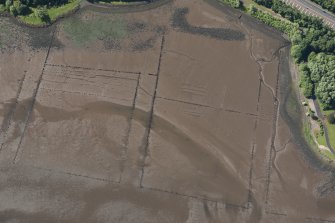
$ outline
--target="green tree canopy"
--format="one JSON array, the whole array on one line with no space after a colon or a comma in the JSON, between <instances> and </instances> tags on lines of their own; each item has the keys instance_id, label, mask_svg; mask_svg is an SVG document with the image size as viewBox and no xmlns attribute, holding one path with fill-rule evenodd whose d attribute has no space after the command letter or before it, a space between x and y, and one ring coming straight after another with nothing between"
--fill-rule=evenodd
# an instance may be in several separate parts
<instances>
[{"instance_id":1,"label":"green tree canopy","mask_svg":"<svg viewBox=\"0 0 335 223\"><path fill-rule=\"evenodd\" d=\"M317 87L316 88L316 94L317 96L321 101L327 110L328 109L333 108L335 105L335 73L330 74L332 75L327 75L322 77Z\"/></svg>"},{"instance_id":2,"label":"green tree canopy","mask_svg":"<svg viewBox=\"0 0 335 223\"><path fill-rule=\"evenodd\" d=\"M323 76L330 76L328 75L335 72L335 55L328 55L324 53L314 54L316 53L311 53L308 59L308 67L311 73L310 75L313 82L317 82L320 81Z\"/></svg>"}]
</instances>

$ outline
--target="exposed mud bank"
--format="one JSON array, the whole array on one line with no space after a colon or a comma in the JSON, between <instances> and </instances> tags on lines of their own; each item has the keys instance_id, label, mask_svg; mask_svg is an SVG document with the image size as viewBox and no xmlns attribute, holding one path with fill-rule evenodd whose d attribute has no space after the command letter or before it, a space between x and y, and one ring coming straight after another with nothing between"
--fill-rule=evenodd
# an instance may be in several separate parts
<instances>
[{"instance_id":1,"label":"exposed mud bank","mask_svg":"<svg viewBox=\"0 0 335 223\"><path fill-rule=\"evenodd\" d=\"M314 157L302 137L300 104L294 96L289 67L289 42L278 32L260 23L247 15L211 0L178 0L174 1L160 1L161 5L145 5L132 8L104 8L88 5L72 17L62 20L45 29L32 29L12 24L9 26L27 30L20 43L22 47L2 52L0 59L0 144L0 201L0 219L5 222L44 222L46 218L53 222L120 222L124 223L137 222L251 222L315 222L309 219L320 219L325 222L334 220L333 178L329 177L331 171ZM74 41L86 37L85 32L80 32L81 21L87 22L100 35L92 35L81 46ZM94 25L103 19L109 28L114 21L121 21L110 29L97 30ZM29 30L35 31L35 45L29 42ZM123 32L109 32L115 28ZM188 8L188 13L179 9ZM112 35L105 35L106 30Z\"/></svg>"}]
</instances>

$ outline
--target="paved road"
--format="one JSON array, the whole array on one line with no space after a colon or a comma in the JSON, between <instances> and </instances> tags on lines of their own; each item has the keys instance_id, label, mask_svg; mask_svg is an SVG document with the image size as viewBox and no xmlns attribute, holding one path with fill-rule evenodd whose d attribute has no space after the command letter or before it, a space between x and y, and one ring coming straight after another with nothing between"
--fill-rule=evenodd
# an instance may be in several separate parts
<instances>
[{"instance_id":1,"label":"paved road","mask_svg":"<svg viewBox=\"0 0 335 223\"><path fill-rule=\"evenodd\" d=\"M306 14L316 16L323 19L325 22L327 24L334 29L335 29L335 15L334 15L327 11L321 8L322 7L314 3L309 0L282 0L286 3L298 9Z\"/></svg>"}]
</instances>

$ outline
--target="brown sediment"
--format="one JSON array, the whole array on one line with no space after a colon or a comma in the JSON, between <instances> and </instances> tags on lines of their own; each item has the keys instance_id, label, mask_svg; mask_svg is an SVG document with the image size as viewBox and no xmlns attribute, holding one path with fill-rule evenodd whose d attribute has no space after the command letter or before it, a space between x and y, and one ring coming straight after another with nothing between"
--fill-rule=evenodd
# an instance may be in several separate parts
<instances>
[{"instance_id":1,"label":"brown sediment","mask_svg":"<svg viewBox=\"0 0 335 223\"><path fill-rule=\"evenodd\" d=\"M20 47L4 48L0 58L0 119L1 123L0 142L0 222L7 222L159 222L335 222L334 178L330 169L315 158L302 137L299 106L288 108L288 99L297 103L291 90L288 43L279 33L236 10L231 9L212 0L184 0L180 1L167 1L168 4L141 6L137 11L133 8L111 9L88 6L74 16L79 22L97 18L108 21L121 20L127 33L118 43L118 47L110 47L102 37L79 46L64 29L62 20L43 33L37 32L20 43ZM37 41L45 37L44 42L34 47L28 39ZM123 12L113 16L109 12ZM53 40L50 34L56 30Z\"/></svg>"}]
</instances>

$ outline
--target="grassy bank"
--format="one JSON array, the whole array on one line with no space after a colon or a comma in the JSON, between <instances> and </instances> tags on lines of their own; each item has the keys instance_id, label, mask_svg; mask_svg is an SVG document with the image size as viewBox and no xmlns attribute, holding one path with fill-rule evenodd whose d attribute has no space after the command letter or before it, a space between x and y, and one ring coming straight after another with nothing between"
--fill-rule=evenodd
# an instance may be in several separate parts
<instances>
[{"instance_id":1,"label":"grassy bank","mask_svg":"<svg viewBox=\"0 0 335 223\"><path fill-rule=\"evenodd\" d=\"M335 147L335 124L333 124L329 123L326 119L325 122L327 126L328 130L328 134L330 142L334 149ZM328 111L324 111L324 115L328 116L328 115L332 114L335 110L326 110Z\"/></svg>"},{"instance_id":2,"label":"grassy bank","mask_svg":"<svg viewBox=\"0 0 335 223\"><path fill-rule=\"evenodd\" d=\"M326 146L327 146L325 135L322 135L318 133L316 134L315 135L315 136L319 145Z\"/></svg>"},{"instance_id":3,"label":"grassy bank","mask_svg":"<svg viewBox=\"0 0 335 223\"><path fill-rule=\"evenodd\" d=\"M6 12L14 16L21 22L28 25L37 26L44 26L49 24L55 21L59 18L64 16L74 11L79 7L81 0L69 0L66 4L49 7L32 7L24 6L24 10L21 12L19 7L23 7L22 5L16 6L18 9L13 8L15 4L15 0L12 6L1 6L3 12Z\"/></svg>"},{"instance_id":4,"label":"grassy bank","mask_svg":"<svg viewBox=\"0 0 335 223\"><path fill-rule=\"evenodd\" d=\"M31 8L32 12L31 14L23 16L18 16L19 20L27 24L34 25L43 25L54 22L55 21L59 18L75 10L79 5L81 1L82 0L70 0L69 3L62 6L49 8L48 7L47 12L49 19L50 20L44 20L36 15L36 10L38 9Z\"/></svg>"},{"instance_id":5,"label":"grassy bank","mask_svg":"<svg viewBox=\"0 0 335 223\"><path fill-rule=\"evenodd\" d=\"M303 126L303 130L304 136L306 140L313 150L315 152L328 160L332 161L335 160L335 154L334 154L327 150L319 149L315 142L313 137L313 133L311 131L311 124L307 121L305 121ZM317 137L318 144L322 145L326 145L326 141L324 136L320 136L319 134L319 137Z\"/></svg>"}]
</instances>

